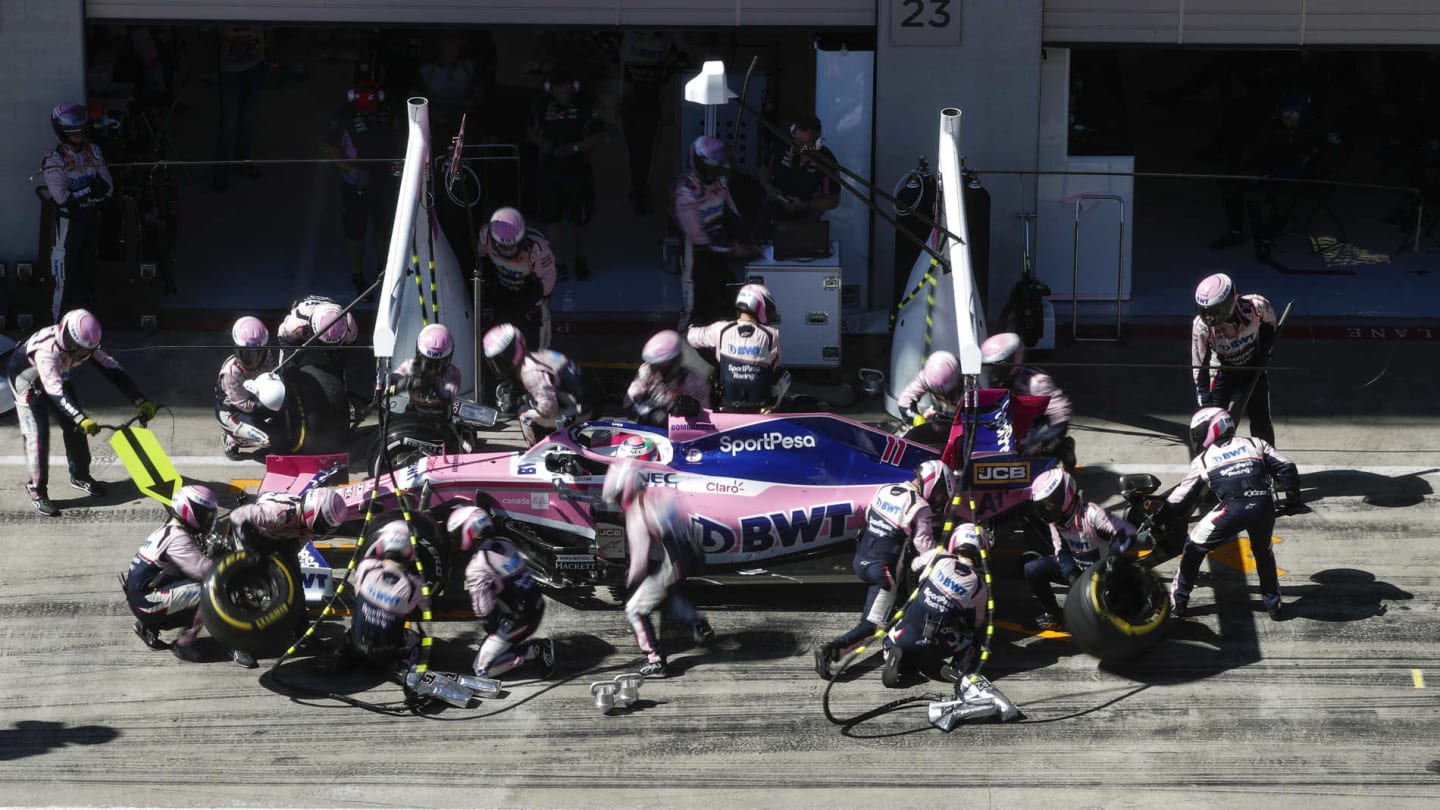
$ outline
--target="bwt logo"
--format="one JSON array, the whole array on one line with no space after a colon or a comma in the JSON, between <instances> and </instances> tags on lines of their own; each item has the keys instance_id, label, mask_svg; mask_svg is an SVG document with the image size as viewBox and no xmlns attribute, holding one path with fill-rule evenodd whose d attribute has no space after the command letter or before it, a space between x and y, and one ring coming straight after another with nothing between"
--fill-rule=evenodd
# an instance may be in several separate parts
<instances>
[{"instance_id":1,"label":"bwt logo","mask_svg":"<svg viewBox=\"0 0 1440 810\"><path fill-rule=\"evenodd\" d=\"M995 462L983 463L974 464L974 480L978 483L1022 483L1031 479L1029 462L1007 462L1001 463Z\"/></svg>"},{"instance_id":2,"label":"bwt logo","mask_svg":"<svg viewBox=\"0 0 1440 810\"><path fill-rule=\"evenodd\" d=\"M699 515L692 515L692 531L697 532L704 551L710 554L737 552L746 553L770 552L776 545L785 549L814 543L820 539L835 540L845 536L848 518L855 513L854 505L848 501L813 507L808 510L793 510L788 513L776 512L738 518L739 533L729 524Z\"/></svg>"},{"instance_id":3,"label":"bwt logo","mask_svg":"<svg viewBox=\"0 0 1440 810\"><path fill-rule=\"evenodd\" d=\"M756 438L736 438L728 436L721 437L719 444L719 451L734 456L740 453L764 450L817 448L815 436L786 436L778 432L771 432Z\"/></svg>"},{"instance_id":4,"label":"bwt logo","mask_svg":"<svg viewBox=\"0 0 1440 810\"><path fill-rule=\"evenodd\" d=\"M741 357L760 357L765 347L754 345L727 344L724 349L724 353L728 356Z\"/></svg>"}]
</instances>

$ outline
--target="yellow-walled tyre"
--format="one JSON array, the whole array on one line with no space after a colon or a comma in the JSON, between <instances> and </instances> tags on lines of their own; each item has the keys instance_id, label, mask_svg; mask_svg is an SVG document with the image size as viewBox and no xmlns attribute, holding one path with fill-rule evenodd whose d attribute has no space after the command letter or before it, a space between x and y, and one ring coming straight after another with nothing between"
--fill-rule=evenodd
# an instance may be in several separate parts
<instances>
[{"instance_id":1,"label":"yellow-walled tyre","mask_svg":"<svg viewBox=\"0 0 1440 810\"><path fill-rule=\"evenodd\" d=\"M1136 655L1163 637L1170 608L1167 590L1153 573L1118 555L1111 555L1085 571L1071 586L1064 606L1065 626L1076 644L1082 651L1104 662L1119 661Z\"/></svg>"},{"instance_id":2,"label":"yellow-walled tyre","mask_svg":"<svg viewBox=\"0 0 1440 810\"><path fill-rule=\"evenodd\" d=\"M205 628L220 644L231 650L243 650L262 657L281 654L290 645L295 624L292 614L296 591L303 585L293 580L290 573L276 555L240 550L221 558L203 582L199 610Z\"/></svg>"}]
</instances>

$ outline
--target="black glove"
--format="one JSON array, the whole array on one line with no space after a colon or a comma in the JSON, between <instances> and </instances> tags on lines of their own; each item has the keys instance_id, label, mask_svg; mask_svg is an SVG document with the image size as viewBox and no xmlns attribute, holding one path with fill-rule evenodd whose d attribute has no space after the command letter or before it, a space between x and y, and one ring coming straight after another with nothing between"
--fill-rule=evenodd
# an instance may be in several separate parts
<instances>
[{"instance_id":1,"label":"black glove","mask_svg":"<svg viewBox=\"0 0 1440 810\"><path fill-rule=\"evenodd\" d=\"M678 416L686 418L692 418L699 415L701 408L700 402L696 399L687 395L678 395L670 406L669 413Z\"/></svg>"},{"instance_id":2,"label":"black glove","mask_svg":"<svg viewBox=\"0 0 1440 810\"><path fill-rule=\"evenodd\" d=\"M1297 490L1293 490L1286 493L1282 502L1277 510L1277 514L1292 515L1304 513L1307 509L1302 498L1301 492Z\"/></svg>"},{"instance_id":3,"label":"black glove","mask_svg":"<svg viewBox=\"0 0 1440 810\"><path fill-rule=\"evenodd\" d=\"M1152 526L1163 526L1169 519L1173 508L1169 502L1165 501L1156 501L1153 509L1150 513L1150 518Z\"/></svg>"}]
</instances>

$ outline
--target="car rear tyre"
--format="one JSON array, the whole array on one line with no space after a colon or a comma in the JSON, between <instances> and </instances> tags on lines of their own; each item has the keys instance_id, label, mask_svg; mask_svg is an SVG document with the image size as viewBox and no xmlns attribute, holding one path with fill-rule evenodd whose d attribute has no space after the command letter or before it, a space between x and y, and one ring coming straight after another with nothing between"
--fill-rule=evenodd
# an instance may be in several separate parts
<instances>
[{"instance_id":1,"label":"car rear tyre","mask_svg":"<svg viewBox=\"0 0 1440 810\"><path fill-rule=\"evenodd\" d=\"M1154 574L1123 557L1112 555L1083 572L1070 588L1065 605L1065 626L1080 650L1105 662L1124 660L1139 653L1159 640L1163 635L1170 608L1168 594Z\"/></svg>"},{"instance_id":2,"label":"car rear tyre","mask_svg":"<svg viewBox=\"0 0 1440 810\"><path fill-rule=\"evenodd\" d=\"M258 656L276 655L288 648L292 638L295 621L292 615L300 583L294 581L284 564L276 555L240 550L221 558L203 583L199 610L203 624L212 637L228 649L245 651Z\"/></svg>"}]
</instances>

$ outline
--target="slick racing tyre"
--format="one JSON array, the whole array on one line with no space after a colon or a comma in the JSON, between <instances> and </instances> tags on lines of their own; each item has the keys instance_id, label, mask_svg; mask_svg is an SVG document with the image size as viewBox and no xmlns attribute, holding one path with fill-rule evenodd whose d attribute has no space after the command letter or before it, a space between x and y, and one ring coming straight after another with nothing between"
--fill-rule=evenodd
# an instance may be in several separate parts
<instances>
[{"instance_id":1,"label":"slick racing tyre","mask_svg":"<svg viewBox=\"0 0 1440 810\"><path fill-rule=\"evenodd\" d=\"M368 455L368 469L371 477L379 477L387 472L385 454L389 455L389 464L397 471L425 456L459 452L459 441L454 431L438 423L437 418L412 414L395 414L388 417L385 435L376 438Z\"/></svg>"},{"instance_id":2,"label":"slick racing tyre","mask_svg":"<svg viewBox=\"0 0 1440 810\"><path fill-rule=\"evenodd\" d=\"M1104 662L1118 661L1134 656L1157 641L1162 637L1170 607L1167 591L1153 574L1123 557L1111 555L1083 572L1070 588L1064 607L1065 625L1078 647L1084 652Z\"/></svg>"},{"instance_id":3,"label":"slick racing tyre","mask_svg":"<svg viewBox=\"0 0 1440 810\"><path fill-rule=\"evenodd\" d=\"M452 554L442 528L432 517L424 513L412 512L411 515L417 549L417 559L422 567L422 574L429 589L432 600L441 595L451 571ZM401 510L391 510L382 513L371 521L361 541L359 551L362 556L368 554L380 529L394 520L405 520Z\"/></svg>"},{"instance_id":4,"label":"slick racing tyre","mask_svg":"<svg viewBox=\"0 0 1440 810\"><path fill-rule=\"evenodd\" d=\"M221 558L204 581L199 609L203 624L211 636L228 649L245 651L261 657L280 654L290 645L295 624L293 613L296 591L303 586L294 580L277 555L241 550Z\"/></svg>"},{"instance_id":5,"label":"slick racing tyre","mask_svg":"<svg viewBox=\"0 0 1440 810\"><path fill-rule=\"evenodd\" d=\"M300 425L297 452L312 454L342 452L347 448L350 416L348 398L343 379L325 367L308 363L298 367L287 369L284 375L288 400L294 403L292 424Z\"/></svg>"}]
</instances>

